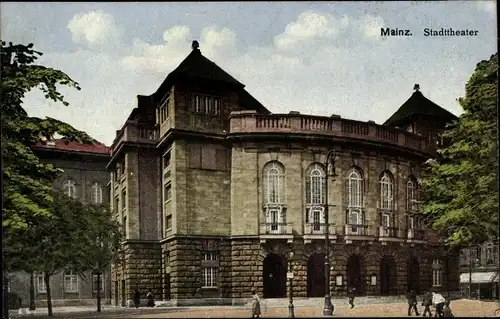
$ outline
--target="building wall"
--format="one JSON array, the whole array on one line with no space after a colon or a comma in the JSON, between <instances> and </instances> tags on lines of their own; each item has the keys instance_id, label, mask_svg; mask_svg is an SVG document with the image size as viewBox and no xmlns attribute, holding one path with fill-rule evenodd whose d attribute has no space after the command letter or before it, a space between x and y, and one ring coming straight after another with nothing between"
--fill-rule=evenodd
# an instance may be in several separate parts
<instances>
[{"instance_id":1,"label":"building wall","mask_svg":"<svg viewBox=\"0 0 500 319\"><path fill-rule=\"evenodd\" d=\"M76 185L76 196L79 200L89 203L91 199L92 186L96 181L102 186L102 195L103 205L110 202L107 189L108 179L108 173L106 169L107 157L102 157L100 160L93 157L87 157L79 155L63 155L60 153L52 153L45 151L39 155L42 161L52 165L63 170L63 171L54 182L53 187L57 189L62 189L63 184L66 180L70 179L74 181ZM78 285L78 292L74 293L65 292L64 285L64 272L60 272L51 276L51 293L54 306L69 305L76 305L95 304L96 295L93 291L92 282L92 272L90 271L83 276L79 276ZM29 307L29 300L30 278L29 274L22 272L17 272L11 275L11 292L18 294L23 299L23 306ZM104 302L109 302L110 298L110 290L111 286L109 270L106 270L102 278L105 291L101 295ZM35 275L35 299L38 306L46 306L46 294L38 292Z\"/></svg>"},{"instance_id":2,"label":"building wall","mask_svg":"<svg viewBox=\"0 0 500 319\"><path fill-rule=\"evenodd\" d=\"M266 151L270 145L252 145L252 149L245 149L245 145L235 145L232 151L231 190L231 235L235 236L252 235L258 234L259 221L264 221L264 211L262 207L263 196L263 169L268 162L277 161L285 167L285 202L287 206L287 222L293 223L293 232L298 235L303 234L303 227L305 219L306 170L313 163L323 164L326 160L326 149L312 149L305 146L300 149L289 150L282 148L274 152ZM409 177L418 178L420 171L411 158L404 158L369 152L361 149L337 151L335 166L337 177L329 180L329 221L337 225L336 232L341 233L346 222L347 194L347 183L348 175L353 167L359 168L363 174L364 184L364 205L367 223L377 227L380 223L380 215L377 210L380 205L380 188L379 184L381 175L384 171L389 171L393 177L394 193L394 211L397 216L398 227L406 228L406 188ZM353 157L354 151L361 155ZM372 227L371 232L378 231ZM323 152L318 155L319 150Z\"/></svg>"}]
</instances>

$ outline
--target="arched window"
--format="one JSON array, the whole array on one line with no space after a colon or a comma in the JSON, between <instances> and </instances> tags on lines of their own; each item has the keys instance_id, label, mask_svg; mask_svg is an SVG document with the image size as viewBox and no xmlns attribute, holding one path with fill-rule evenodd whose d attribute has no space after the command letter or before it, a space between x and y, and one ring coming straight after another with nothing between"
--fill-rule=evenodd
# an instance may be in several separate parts
<instances>
[{"instance_id":1,"label":"arched window","mask_svg":"<svg viewBox=\"0 0 500 319\"><path fill-rule=\"evenodd\" d=\"M103 200L103 192L102 187L99 183L95 182L96 183L93 183L91 190L91 202L94 204L102 204Z\"/></svg>"},{"instance_id":2,"label":"arched window","mask_svg":"<svg viewBox=\"0 0 500 319\"><path fill-rule=\"evenodd\" d=\"M417 197L416 199L417 192L416 188L417 186L414 180L415 179L410 178L407 183L407 211L410 212L415 212L416 210L416 205Z\"/></svg>"},{"instance_id":3,"label":"arched window","mask_svg":"<svg viewBox=\"0 0 500 319\"><path fill-rule=\"evenodd\" d=\"M362 187L363 179L361 173L357 168L353 168L348 177L348 208L361 208L363 205L363 198Z\"/></svg>"},{"instance_id":4,"label":"arched window","mask_svg":"<svg viewBox=\"0 0 500 319\"><path fill-rule=\"evenodd\" d=\"M264 195L265 215L265 221L266 233L282 233L286 228L284 227L285 219L285 210L284 205L285 199L284 174L284 166L278 162L274 161L266 164L263 171Z\"/></svg>"},{"instance_id":5,"label":"arched window","mask_svg":"<svg viewBox=\"0 0 500 319\"><path fill-rule=\"evenodd\" d=\"M380 204L380 208L386 210L392 210L393 206L393 184L392 179L388 172L384 172L380 181L380 197L381 195Z\"/></svg>"},{"instance_id":6,"label":"arched window","mask_svg":"<svg viewBox=\"0 0 500 319\"><path fill-rule=\"evenodd\" d=\"M315 163L308 168L306 176L306 217L305 215L306 223L313 224L313 231L321 231L321 226L325 221L324 210L324 206L326 202L326 172L324 168L321 164Z\"/></svg>"},{"instance_id":7,"label":"arched window","mask_svg":"<svg viewBox=\"0 0 500 319\"><path fill-rule=\"evenodd\" d=\"M441 287L443 283L443 265L440 259L434 259L432 266L433 276L433 286L436 287Z\"/></svg>"},{"instance_id":8,"label":"arched window","mask_svg":"<svg viewBox=\"0 0 500 319\"><path fill-rule=\"evenodd\" d=\"M76 183L72 180L66 180L63 184L63 192L68 196L74 198L76 197Z\"/></svg>"},{"instance_id":9,"label":"arched window","mask_svg":"<svg viewBox=\"0 0 500 319\"><path fill-rule=\"evenodd\" d=\"M264 186L264 204L271 205L279 205L284 203L284 167L278 162L274 161L267 164L264 168L263 176Z\"/></svg>"},{"instance_id":10,"label":"arched window","mask_svg":"<svg viewBox=\"0 0 500 319\"><path fill-rule=\"evenodd\" d=\"M325 171L322 165L315 163L309 168L306 183L306 201L307 205L316 205L321 206L325 204L325 195L326 187Z\"/></svg>"}]
</instances>

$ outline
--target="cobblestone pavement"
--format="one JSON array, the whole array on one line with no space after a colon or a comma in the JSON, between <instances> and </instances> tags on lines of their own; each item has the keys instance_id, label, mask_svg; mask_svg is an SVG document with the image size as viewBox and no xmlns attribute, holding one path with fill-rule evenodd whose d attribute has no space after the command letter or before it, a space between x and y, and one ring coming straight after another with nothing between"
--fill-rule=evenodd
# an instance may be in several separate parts
<instances>
[{"instance_id":1,"label":"cobblestone pavement","mask_svg":"<svg viewBox=\"0 0 500 319\"><path fill-rule=\"evenodd\" d=\"M230 307L200 307L187 309L179 308L166 308L165 313L135 314L135 318L250 318L250 309L246 308ZM351 310L345 305L337 305L336 310L335 317L396 317L407 316L407 304L403 303L360 305ZM452 302L451 306L455 317L492 317L498 306L498 302L485 302L466 300L457 300ZM322 309L307 307L295 307L295 313L296 317L322 317ZM273 308L267 308L263 307L262 317L288 317L288 309L285 307ZM419 311L423 312L423 307L419 307ZM128 317L125 313L122 318Z\"/></svg>"}]
</instances>

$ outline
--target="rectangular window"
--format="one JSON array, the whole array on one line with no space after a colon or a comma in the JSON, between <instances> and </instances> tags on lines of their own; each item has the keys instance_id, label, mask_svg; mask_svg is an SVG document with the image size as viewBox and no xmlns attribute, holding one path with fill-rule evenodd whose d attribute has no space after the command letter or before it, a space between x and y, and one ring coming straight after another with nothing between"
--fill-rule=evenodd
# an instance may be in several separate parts
<instances>
[{"instance_id":1,"label":"rectangular window","mask_svg":"<svg viewBox=\"0 0 500 319\"><path fill-rule=\"evenodd\" d=\"M122 220L122 232L124 237L127 238L127 218L125 215Z\"/></svg>"},{"instance_id":2,"label":"rectangular window","mask_svg":"<svg viewBox=\"0 0 500 319\"><path fill-rule=\"evenodd\" d=\"M122 211L126 210L127 208L127 193L125 188L122 192L121 197Z\"/></svg>"},{"instance_id":3,"label":"rectangular window","mask_svg":"<svg viewBox=\"0 0 500 319\"><path fill-rule=\"evenodd\" d=\"M39 275L37 275L36 280L37 289L38 293L45 293L47 292L43 274Z\"/></svg>"},{"instance_id":4,"label":"rectangular window","mask_svg":"<svg viewBox=\"0 0 500 319\"><path fill-rule=\"evenodd\" d=\"M166 229L168 230L172 228L172 215L168 215L167 217L166 215Z\"/></svg>"},{"instance_id":5,"label":"rectangular window","mask_svg":"<svg viewBox=\"0 0 500 319\"><path fill-rule=\"evenodd\" d=\"M163 157L163 168L168 168L170 166L171 162L171 151L169 151L171 150L167 151Z\"/></svg>"},{"instance_id":6,"label":"rectangular window","mask_svg":"<svg viewBox=\"0 0 500 319\"><path fill-rule=\"evenodd\" d=\"M119 198L117 195L115 198L114 209L115 213L119 213L120 209L120 208L119 204L120 206Z\"/></svg>"},{"instance_id":7,"label":"rectangular window","mask_svg":"<svg viewBox=\"0 0 500 319\"><path fill-rule=\"evenodd\" d=\"M352 225L362 225L362 216L360 212L355 211L351 211L349 214L349 223Z\"/></svg>"},{"instance_id":8,"label":"rectangular window","mask_svg":"<svg viewBox=\"0 0 500 319\"><path fill-rule=\"evenodd\" d=\"M280 215L280 213L278 209L269 209L268 212L267 221L270 232L275 233L275 232L279 232L280 226L280 224L279 224L281 220Z\"/></svg>"},{"instance_id":9,"label":"rectangular window","mask_svg":"<svg viewBox=\"0 0 500 319\"><path fill-rule=\"evenodd\" d=\"M390 219L391 221L391 216L388 214L382 214L382 226L385 227L389 228L391 226L390 223L391 225Z\"/></svg>"},{"instance_id":10,"label":"rectangular window","mask_svg":"<svg viewBox=\"0 0 500 319\"><path fill-rule=\"evenodd\" d=\"M68 293L77 293L78 291L78 275L76 274L72 271L68 271L64 273L64 291Z\"/></svg>"},{"instance_id":11,"label":"rectangular window","mask_svg":"<svg viewBox=\"0 0 500 319\"><path fill-rule=\"evenodd\" d=\"M202 255L202 286L205 288L217 288L218 263L217 256L217 252L213 251L211 252L204 252Z\"/></svg>"},{"instance_id":12,"label":"rectangular window","mask_svg":"<svg viewBox=\"0 0 500 319\"><path fill-rule=\"evenodd\" d=\"M313 213L313 230L318 231L320 230L321 218L321 211L317 210L314 210Z\"/></svg>"},{"instance_id":13,"label":"rectangular window","mask_svg":"<svg viewBox=\"0 0 500 319\"><path fill-rule=\"evenodd\" d=\"M438 287L442 286L443 274L443 270L441 269L434 269L433 272L433 286Z\"/></svg>"},{"instance_id":14,"label":"rectangular window","mask_svg":"<svg viewBox=\"0 0 500 319\"><path fill-rule=\"evenodd\" d=\"M219 115L220 113L221 103L221 99L217 97L210 96L194 95L193 98L193 108L195 113L203 113L213 115Z\"/></svg>"},{"instance_id":15,"label":"rectangular window","mask_svg":"<svg viewBox=\"0 0 500 319\"><path fill-rule=\"evenodd\" d=\"M100 286L100 292L104 292L104 277L101 273L100 279L98 282L98 277L95 273L93 276L92 287L93 287L93 291L95 294Z\"/></svg>"},{"instance_id":16,"label":"rectangular window","mask_svg":"<svg viewBox=\"0 0 500 319\"><path fill-rule=\"evenodd\" d=\"M172 196L171 184L169 181L168 183L164 185L164 201L166 201L170 200Z\"/></svg>"}]
</instances>

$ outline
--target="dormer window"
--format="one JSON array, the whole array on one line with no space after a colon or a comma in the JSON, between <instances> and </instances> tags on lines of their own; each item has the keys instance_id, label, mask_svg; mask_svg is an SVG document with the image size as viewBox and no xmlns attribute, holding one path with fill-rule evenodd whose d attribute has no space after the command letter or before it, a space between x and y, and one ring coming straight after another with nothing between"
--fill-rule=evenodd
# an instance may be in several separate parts
<instances>
[{"instance_id":1,"label":"dormer window","mask_svg":"<svg viewBox=\"0 0 500 319\"><path fill-rule=\"evenodd\" d=\"M202 113L212 115L219 115L220 113L221 103L221 99L217 97L202 95L194 95L193 98L193 102L194 112L197 113Z\"/></svg>"}]
</instances>

